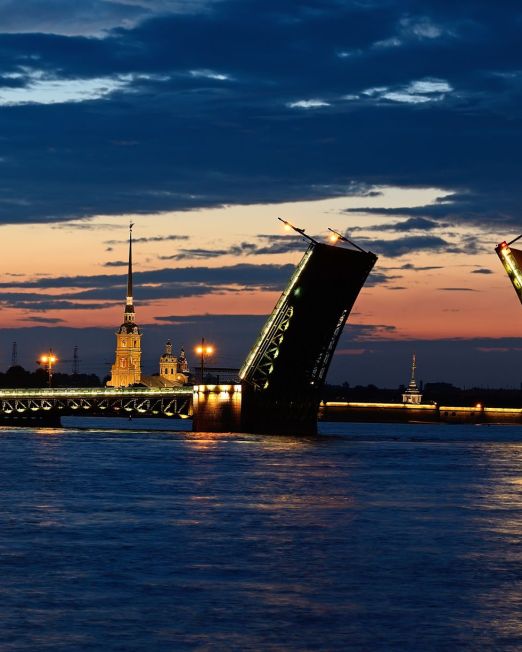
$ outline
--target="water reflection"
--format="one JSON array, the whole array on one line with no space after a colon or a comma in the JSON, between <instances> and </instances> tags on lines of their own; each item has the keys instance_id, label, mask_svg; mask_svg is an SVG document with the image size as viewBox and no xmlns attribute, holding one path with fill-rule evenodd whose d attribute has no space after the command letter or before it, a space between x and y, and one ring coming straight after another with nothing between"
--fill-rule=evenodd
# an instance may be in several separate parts
<instances>
[{"instance_id":1,"label":"water reflection","mask_svg":"<svg viewBox=\"0 0 522 652\"><path fill-rule=\"evenodd\" d=\"M518 614L521 602L522 506L522 446L512 441L515 434L491 430L477 443L474 429L354 424L346 428L344 437L305 439L224 434L67 429L58 437L36 431L2 432L0 466L0 592L0 649L68 651L72 649L135 650L192 649L219 650L390 650L519 649L522 643Z\"/></svg>"}]
</instances>

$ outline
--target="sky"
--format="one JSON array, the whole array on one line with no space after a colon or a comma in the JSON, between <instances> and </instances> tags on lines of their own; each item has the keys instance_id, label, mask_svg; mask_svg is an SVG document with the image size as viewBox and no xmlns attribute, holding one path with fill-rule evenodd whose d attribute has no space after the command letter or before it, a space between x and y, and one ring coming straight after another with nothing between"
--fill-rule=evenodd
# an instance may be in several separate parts
<instances>
[{"instance_id":1,"label":"sky","mask_svg":"<svg viewBox=\"0 0 522 652\"><path fill-rule=\"evenodd\" d=\"M380 257L355 306L332 363L328 381L395 387L408 381L412 353L416 351L419 377L426 382L448 381L462 386L519 387L522 381L522 308L495 254L495 244L521 234L522 8L518 2L391 0L65 0L0 0L0 368L10 367L12 341L18 342L19 362L32 370L39 354L51 345L62 360L60 370L69 371L74 346L78 344L82 370L106 375L114 355L115 335L124 310L128 224L134 221L135 297L137 321L143 329L144 373L153 373L167 337L190 354L202 336L216 345L215 366L239 366L307 245L298 237L284 234L276 217L286 218L320 240L334 227Z\"/></svg>"}]
</instances>

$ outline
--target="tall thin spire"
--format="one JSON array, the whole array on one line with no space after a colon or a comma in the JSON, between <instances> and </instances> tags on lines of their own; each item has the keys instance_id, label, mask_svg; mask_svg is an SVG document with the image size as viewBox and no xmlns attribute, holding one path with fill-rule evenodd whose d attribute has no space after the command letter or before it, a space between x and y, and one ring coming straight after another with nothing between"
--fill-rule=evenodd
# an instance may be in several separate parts
<instances>
[{"instance_id":1,"label":"tall thin spire","mask_svg":"<svg viewBox=\"0 0 522 652\"><path fill-rule=\"evenodd\" d=\"M134 225L131 220L129 227L129 253L128 268L127 289L126 306L125 304L124 319L125 323L134 324L135 316L133 301L133 290L132 267L132 229Z\"/></svg>"},{"instance_id":2,"label":"tall thin spire","mask_svg":"<svg viewBox=\"0 0 522 652\"><path fill-rule=\"evenodd\" d=\"M409 387L417 389L415 376L416 368L416 354L414 351L412 359L411 376Z\"/></svg>"},{"instance_id":3,"label":"tall thin spire","mask_svg":"<svg viewBox=\"0 0 522 652\"><path fill-rule=\"evenodd\" d=\"M132 229L134 225L131 220L129 227L129 250L128 269L127 292L127 304L132 306L133 302L133 294L132 271Z\"/></svg>"},{"instance_id":4,"label":"tall thin spire","mask_svg":"<svg viewBox=\"0 0 522 652\"><path fill-rule=\"evenodd\" d=\"M403 403L409 403L420 404L422 400L422 395L417 386L415 377L416 373L416 355L414 352L412 358L411 374L410 381L408 386L402 395Z\"/></svg>"}]
</instances>

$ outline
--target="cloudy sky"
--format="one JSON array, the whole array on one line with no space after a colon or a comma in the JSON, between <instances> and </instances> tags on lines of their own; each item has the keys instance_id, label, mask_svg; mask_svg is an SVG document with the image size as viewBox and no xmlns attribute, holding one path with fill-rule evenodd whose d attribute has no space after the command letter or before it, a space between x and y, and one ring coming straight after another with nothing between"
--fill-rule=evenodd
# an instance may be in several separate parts
<instances>
[{"instance_id":1,"label":"cloudy sky","mask_svg":"<svg viewBox=\"0 0 522 652\"><path fill-rule=\"evenodd\" d=\"M411 351L417 350L420 375L425 381L445 380L463 385L520 385L522 309L493 251L495 245L522 232L521 206L522 9L519 2L387 0L61 0L0 0L0 306L0 366L10 366L12 340L19 343L20 362L31 369L40 350L51 345L67 360L78 343L84 369L104 374L113 356L115 327L121 322L125 289L126 240L129 218L135 222L136 316L144 331L145 371L152 372L166 337L189 350L203 334L217 345L216 364L238 366L306 246L300 240L281 233L276 216L287 218L321 239L330 227L345 232L380 258L343 335L329 380L394 386L407 381Z\"/></svg>"}]
</instances>

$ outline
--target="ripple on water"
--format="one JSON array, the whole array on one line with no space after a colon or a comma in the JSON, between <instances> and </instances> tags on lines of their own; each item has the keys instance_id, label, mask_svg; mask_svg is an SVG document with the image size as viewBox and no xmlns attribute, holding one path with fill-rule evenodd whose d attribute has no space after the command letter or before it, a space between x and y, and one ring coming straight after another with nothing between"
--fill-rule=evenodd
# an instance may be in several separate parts
<instances>
[{"instance_id":1,"label":"ripple on water","mask_svg":"<svg viewBox=\"0 0 522 652\"><path fill-rule=\"evenodd\" d=\"M423 425L321 424L323 436L306 439L169 431L160 420L151 431L134 422L131 430L101 422L87 423L85 428L0 430L0 564L0 649L4 652L30 650L362 650L521 649L522 633L519 617L522 594L522 428Z\"/></svg>"}]
</instances>

